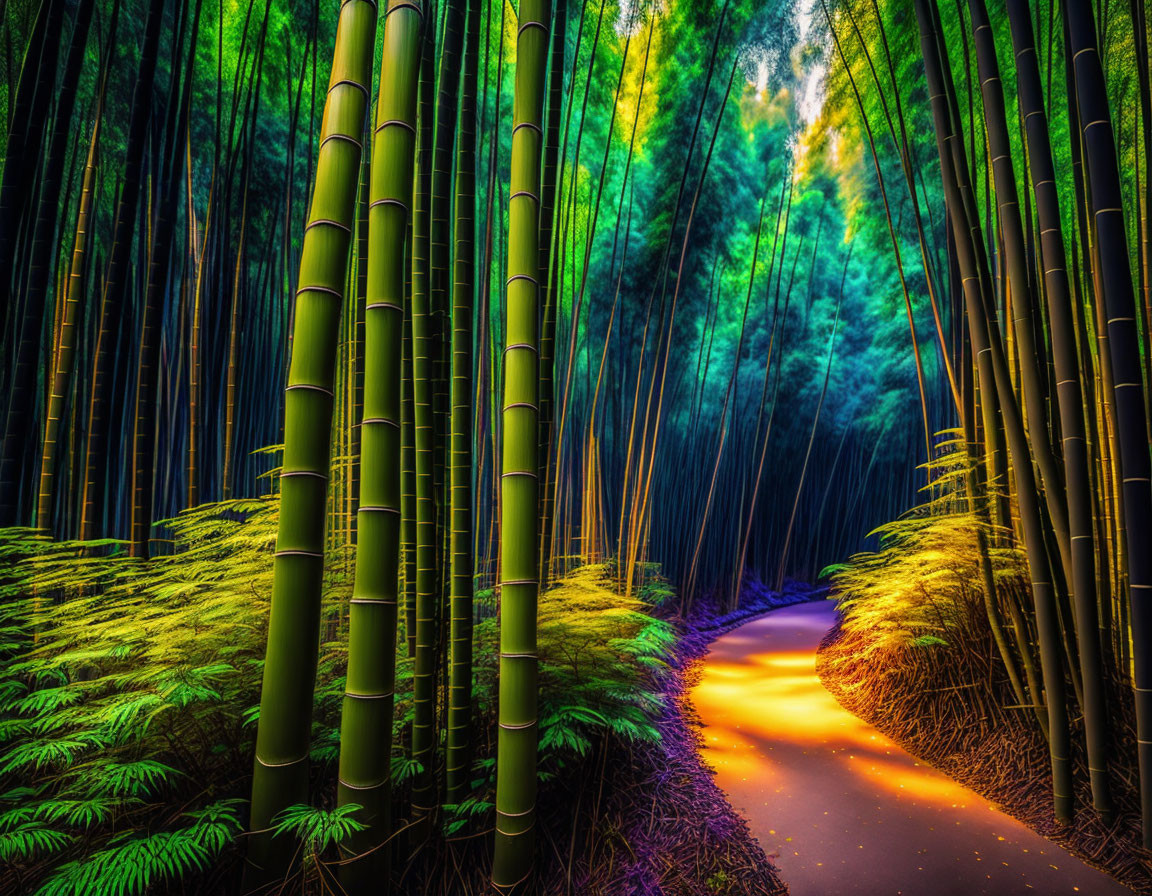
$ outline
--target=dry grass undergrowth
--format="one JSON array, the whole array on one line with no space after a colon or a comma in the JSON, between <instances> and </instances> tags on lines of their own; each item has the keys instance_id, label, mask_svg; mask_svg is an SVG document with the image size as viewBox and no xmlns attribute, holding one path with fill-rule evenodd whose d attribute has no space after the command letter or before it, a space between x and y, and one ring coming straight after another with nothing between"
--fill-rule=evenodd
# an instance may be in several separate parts
<instances>
[{"instance_id":1,"label":"dry grass undergrowth","mask_svg":"<svg viewBox=\"0 0 1152 896\"><path fill-rule=\"evenodd\" d=\"M1142 893L1152 895L1152 857L1141 848L1135 774L1135 736L1130 694L1110 693L1114 796L1118 810L1116 822L1106 827L1091 809L1080 717L1072 718L1077 809L1074 824L1061 828L1053 818L1048 750L1031 710L1018 706L994 642L978 566L977 521L972 515L954 509L945 513L938 507L884 527L879 551L860 555L833 571L834 595L839 598L844 620L825 640L817 659L819 678L845 708L870 723L910 752L992 801L1036 831ZM1010 620L1011 602L1029 599L1022 558L1017 550L1002 548L992 550L997 612Z\"/></svg>"}]
</instances>

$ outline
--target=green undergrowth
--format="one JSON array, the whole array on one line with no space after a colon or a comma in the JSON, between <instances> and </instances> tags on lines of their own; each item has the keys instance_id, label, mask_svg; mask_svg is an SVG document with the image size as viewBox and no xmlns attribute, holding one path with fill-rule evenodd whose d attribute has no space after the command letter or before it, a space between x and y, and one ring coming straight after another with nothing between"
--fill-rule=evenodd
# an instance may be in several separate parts
<instances>
[{"instance_id":1,"label":"green undergrowth","mask_svg":"<svg viewBox=\"0 0 1152 896\"><path fill-rule=\"evenodd\" d=\"M880 550L855 555L848 564L836 568L833 577L834 593L842 613L842 629L847 635L860 636L862 662L878 655L916 648L946 647L971 627L973 619L985 616L977 534L983 524L972 514L960 511L938 515L918 516L892 522L880 528ZM988 551L997 593L1023 586L1025 570L1020 552L1016 547L994 546Z\"/></svg>"},{"instance_id":2,"label":"green undergrowth","mask_svg":"<svg viewBox=\"0 0 1152 896\"><path fill-rule=\"evenodd\" d=\"M988 522L972 511L964 491L970 463L959 431L949 430L937 446L938 454L928 469L930 478L923 503L900 519L882 525L871 534L879 537L879 549L854 555L847 563L826 568L821 575L830 577L842 616L841 630L855 641L855 662L889 661L895 656L919 649L958 647L986 617L978 537L983 531L998 604L1008 592L1022 588L1026 582L1026 568L1022 550Z\"/></svg>"},{"instance_id":3,"label":"green undergrowth","mask_svg":"<svg viewBox=\"0 0 1152 896\"><path fill-rule=\"evenodd\" d=\"M147 561L128 558L119 542L54 542L31 530L0 530L0 865L0 892L124 896L149 892L209 892L233 882L242 845L271 584L278 501L268 498L201 506L167 522L173 552ZM659 737L653 721L661 705L659 684L674 637L668 625L649 616L646 604L616 594L608 569L587 566L570 574L540 597L540 775L545 781L585 757L600 738L649 743ZM314 808L296 807L279 820L281 835L295 837L306 864L321 868L357 823L332 808L346 655L347 602L351 594L351 550L331 551L325 575L313 743ZM472 793L442 814L445 837L481 831L492 824L498 623L491 590L476 593L475 665L476 745ZM404 745L411 714L412 666L400 630L394 743ZM400 818L414 764L395 747L393 767ZM303 875L303 889L313 879L321 889L327 874Z\"/></svg>"}]
</instances>

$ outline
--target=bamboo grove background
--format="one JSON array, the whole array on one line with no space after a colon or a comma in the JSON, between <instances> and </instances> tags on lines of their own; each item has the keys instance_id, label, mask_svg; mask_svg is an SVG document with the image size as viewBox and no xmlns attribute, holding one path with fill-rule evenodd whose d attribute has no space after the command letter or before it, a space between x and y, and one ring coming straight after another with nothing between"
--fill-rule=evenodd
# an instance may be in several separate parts
<instances>
[{"instance_id":1,"label":"bamboo grove background","mask_svg":"<svg viewBox=\"0 0 1152 896\"><path fill-rule=\"evenodd\" d=\"M167 558L181 536L178 513L211 502L277 492L308 523L297 554L353 559L361 527L395 495L364 500L367 457L399 458L398 570L383 568L413 660L412 799L416 824L435 811L436 689L471 673L470 603L453 599L489 589L524 539L538 540L539 566L503 585L547 584L582 566L605 563L626 599L666 575L685 615L706 596L731 609L745 588L813 578L928 494L928 501L886 534L933 576L953 561L972 575L941 590L977 624L972 648L992 681L983 696L992 715L1043 738L1050 757L1054 815L1064 821L1089 800L1106 825L1143 809L1143 832L1152 831L1152 683L1147 651L1149 488L1152 95L1143 2L789 3L435 3L422 6L420 47L385 57L417 80L414 110L374 115L386 26L337 42L337 22L371 4L106 0L2 1L4 169L0 179L0 275L4 278L0 524L98 542L105 554ZM368 149L333 181L318 172L330 139L370 147L380 125L399 121L414 135L412 183L376 185ZM374 211L412 189L403 256L387 256L394 297L369 296ZM375 413L370 321L385 320L402 400ZM909 624L910 596L887 607L859 599L846 624L954 634L952 622ZM836 573L849 605L882 580L895 592L892 554L865 555ZM307 754L308 714L262 725L258 756ZM278 457L286 419L319 438L331 421L332 456ZM331 383L292 336L332 327ZM536 500L508 498L509 444L520 476L536 475ZM340 231L336 253L307 251L316 219ZM307 776L269 774L256 791L307 788ZM356 590L325 623L339 635L363 594ZM548 27L546 45L522 40L525 9ZM339 321L301 299L309 291L339 297ZM511 210L539 179L536 225ZM499 810L509 819L531 810L532 794L516 793ZM529 618L536 585L501 596ZM366 423L388 419L399 437L383 446ZM352 126L339 114L364 91L370 99ZM331 392L332 405L300 407L305 389ZM330 477L327 491L305 493L299 476ZM917 660L940 676L950 653ZM458 623L451 660L442 629ZM530 424L508 408L536 408Z\"/></svg>"},{"instance_id":2,"label":"bamboo grove background","mask_svg":"<svg viewBox=\"0 0 1152 896\"><path fill-rule=\"evenodd\" d=\"M589 751L588 730L631 744L653 743L660 697L642 672L666 662L669 629L640 611L667 597L659 572L680 585L673 615L709 594L734 607L746 575L810 574L910 502L919 438L900 419L929 419L899 394L914 370L885 348L907 325L871 306L871 277L892 275L890 261L857 257L827 156L805 149L796 96L818 57L790 51L801 40L791 8L611 5L344 3L327 8L49 2L4 10L11 57L0 241L12 260L5 318L3 508L13 568L9 658L13 744L5 755L6 774L33 769L35 806L3 822L23 872L48 887L119 886L128 851L160 850L149 864L160 877L228 875L208 858L236 846L242 797L250 794L245 884L258 887L294 875L303 848L303 885L373 886L403 847L428 870L447 831L497 816L492 881L515 890L534 867L537 781ZM136 810L78 819L62 833L43 820L84 786L52 771L65 757L98 763L92 786L129 775ZM182 703L160 730L198 745L170 767L149 766L155 729L122 730L143 706ZM567 620L604 639L593 689L557 645L567 627L544 622L567 599ZM132 595L149 600L149 622L109 652L105 641ZM187 761L208 786L176 817L154 795L173 790ZM259 590L253 618L238 620L232 581ZM81 702L75 715L41 691L50 678ZM251 784L231 754L256 734ZM115 709L107 720L81 692L90 681ZM335 842L352 863L336 871L321 858ZM102 604L83 636L65 621ZM273 490L278 517L246 500ZM308 798L326 792L336 771L335 807ZM404 651L378 651L400 629ZM237 632L227 649L213 640L226 626ZM605 607L605 574L621 592ZM273 553L272 572L250 552Z\"/></svg>"},{"instance_id":3,"label":"bamboo grove background","mask_svg":"<svg viewBox=\"0 0 1152 896\"><path fill-rule=\"evenodd\" d=\"M654 561L692 590L737 592L741 559L758 575L811 575L859 543L860 534L908 505L915 479L903 460L919 450L909 362L886 348L909 338L892 312L892 264L848 249L844 201L825 152L795 153L802 122L794 100L816 62L791 50L799 38L790 8L705 10L590 3L564 8L564 52L550 56L549 129L554 197L545 227L549 273L544 291L542 436L550 483L542 493L548 569L558 571L582 559L617 556L631 573ZM137 555L165 550L165 532L151 525L199 502L260 493L275 458L258 452L281 442L282 399L306 189L312 178L334 10L273 2L261 5L5 4L8 144L3 246L6 255L4 522L46 527L61 536L125 538ZM479 59L473 413L477 569L490 577L496 558L498 407L507 197L515 15L495 3L483 7ZM343 460L330 494L329 540L349 545L354 537L363 359L366 212L357 216L341 329L334 452ZM439 367L434 390L443 415L449 386ZM449 341L446 307L435 310L440 345ZM929 394L935 429L942 423L942 395ZM812 441L809 463L791 445ZM432 259L436 277L451 273L443 259ZM434 185L451 200L451 175ZM828 352L838 301L841 325ZM798 544L788 532L818 532Z\"/></svg>"}]
</instances>

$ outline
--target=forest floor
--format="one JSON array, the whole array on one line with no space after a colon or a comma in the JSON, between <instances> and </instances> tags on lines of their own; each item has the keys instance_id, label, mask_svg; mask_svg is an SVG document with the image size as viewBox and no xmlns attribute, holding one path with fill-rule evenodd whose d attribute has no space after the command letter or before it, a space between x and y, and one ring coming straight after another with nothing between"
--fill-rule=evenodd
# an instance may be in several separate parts
<instances>
[{"instance_id":1,"label":"forest floor","mask_svg":"<svg viewBox=\"0 0 1152 896\"><path fill-rule=\"evenodd\" d=\"M757 582L746 583L739 610L728 614L703 601L687 620L674 619L679 634L675 657L664 687L667 704L659 722L661 737L659 748L632 751L608 759L615 767L603 780L610 797L597 828L598 846L581 892L594 896L648 896L653 893L668 896L784 896L789 892L745 822L734 810L700 756L701 723L687 695L699 678L702 660L714 640L753 617L773 609L812 599L810 587L788 583L782 594L770 591Z\"/></svg>"},{"instance_id":2,"label":"forest floor","mask_svg":"<svg viewBox=\"0 0 1152 896\"><path fill-rule=\"evenodd\" d=\"M1082 789L1077 793L1078 809L1074 825L1061 827L1053 819L1051 805L1051 780L1046 749L1039 737L1024 736L1025 729L1011 730L980 725L979 713L949 714L950 724L941 726L935 702L945 697L922 687L916 695L898 692L902 679L897 675L876 675L860 657L862 647L834 625L823 639L815 666L821 683L845 709L875 728L896 745L985 799L990 806L1066 851L1089 866L1105 870L1113 879L1077 891L1092 894L1133 891L1140 894L1152 894L1152 857L1139 847L1139 819L1131 809L1125 810L1111 827L1106 827L1093 812L1084 810L1088 796ZM1067 870L1068 854L1060 865Z\"/></svg>"},{"instance_id":3,"label":"forest floor","mask_svg":"<svg viewBox=\"0 0 1152 896\"><path fill-rule=\"evenodd\" d=\"M712 646L692 698L707 725L704 757L717 771L717 781L743 815L788 884L792 896L887 896L932 893L936 896L1013 896L1030 893L1120 896L1131 891L1072 856L938 770L906 753L892 740L838 704L816 675L816 650L837 617L834 603L818 601L768 614L723 637Z\"/></svg>"}]
</instances>

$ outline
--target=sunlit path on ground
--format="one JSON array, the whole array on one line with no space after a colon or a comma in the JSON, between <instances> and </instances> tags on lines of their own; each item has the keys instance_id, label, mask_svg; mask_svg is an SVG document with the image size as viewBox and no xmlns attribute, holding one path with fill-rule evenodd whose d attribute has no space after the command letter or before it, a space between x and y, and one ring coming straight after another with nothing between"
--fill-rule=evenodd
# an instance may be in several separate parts
<instances>
[{"instance_id":1,"label":"sunlit path on ground","mask_svg":"<svg viewBox=\"0 0 1152 896\"><path fill-rule=\"evenodd\" d=\"M794 896L1011 896L1030 893L1110 896L1132 892L1046 840L974 793L912 757L879 732L842 708L821 684L815 672L815 649L836 618L832 602L815 602L777 610L716 640L691 697L704 723L705 759L717 772L717 781L779 869Z\"/></svg>"}]
</instances>

